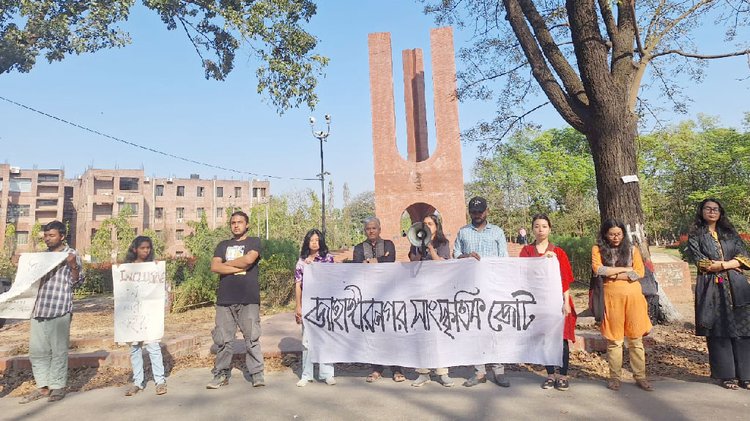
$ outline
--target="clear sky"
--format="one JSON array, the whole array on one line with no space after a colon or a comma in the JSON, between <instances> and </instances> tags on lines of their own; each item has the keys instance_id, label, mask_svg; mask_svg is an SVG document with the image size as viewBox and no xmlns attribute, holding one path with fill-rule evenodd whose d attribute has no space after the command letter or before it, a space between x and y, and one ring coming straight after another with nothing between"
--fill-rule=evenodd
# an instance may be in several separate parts
<instances>
[{"instance_id":1,"label":"clear sky","mask_svg":"<svg viewBox=\"0 0 750 421\"><path fill-rule=\"evenodd\" d=\"M238 55L234 70L226 82L207 80L194 49L182 31L168 31L155 13L138 6L124 28L130 31L134 42L128 47L68 58L48 65L43 58L31 73L0 74L0 95L102 132L163 151L243 171L287 177L313 178L319 171L318 144L309 131L308 116L312 114L321 122L325 113L333 115L332 132L325 148L327 172L331 172L336 191L336 206L341 206L341 188L347 181L353 194L373 189L367 34L373 32L391 32L394 56L396 107L400 150L405 151L405 130L400 68L400 50L421 47L425 52L428 98L430 105L429 29L435 26L431 18L422 14L422 5L408 0L320 0L317 14L307 29L320 38L318 51L332 59L318 90L320 101L317 110L297 109L280 116L255 93L254 61L245 54ZM147 175L161 177L185 177L194 172L205 178L248 178L235 174L191 164L123 145L0 101L0 161L27 168L64 168L69 178L81 173L89 166L100 168L144 168ZM664 114L664 120L675 122L703 113L719 116L722 124L739 128L744 112L750 111L747 100L750 80L738 80L749 75L747 56L711 63L706 80L701 84L687 82L683 85L694 100L687 115ZM468 129L480 120L493 118L492 103L464 103L460 105L461 129ZM272 180L272 193L277 194L309 188L320 190L317 181ZM537 113L533 119L545 128L565 126L550 107ZM478 155L476 145L463 144L463 165L466 181L470 180L473 163ZM710 48L721 44L720 31L708 30L700 37ZM456 48L467 44L472 34L456 30ZM427 120L434 140L430 108Z\"/></svg>"}]
</instances>

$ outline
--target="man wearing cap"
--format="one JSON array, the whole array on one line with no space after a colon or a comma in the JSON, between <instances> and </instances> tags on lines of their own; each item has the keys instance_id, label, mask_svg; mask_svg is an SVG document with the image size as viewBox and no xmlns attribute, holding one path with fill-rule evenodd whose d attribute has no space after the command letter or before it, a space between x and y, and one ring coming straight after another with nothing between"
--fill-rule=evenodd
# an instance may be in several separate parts
<instances>
[{"instance_id":1,"label":"man wearing cap","mask_svg":"<svg viewBox=\"0 0 750 421\"><path fill-rule=\"evenodd\" d=\"M459 230L454 245L454 258L461 258L473 257L479 260L483 257L508 257L507 242L504 232L500 227L487 222L488 213L486 200L482 197L473 197L468 204L468 211L471 218L471 223L466 225ZM482 364L475 366L475 374L465 382L463 386L472 387L486 382L486 367ZM509 388L510 384L504 373L504 366L500 364L490 364L498 385Z\"/></svg>"}]
</instances>

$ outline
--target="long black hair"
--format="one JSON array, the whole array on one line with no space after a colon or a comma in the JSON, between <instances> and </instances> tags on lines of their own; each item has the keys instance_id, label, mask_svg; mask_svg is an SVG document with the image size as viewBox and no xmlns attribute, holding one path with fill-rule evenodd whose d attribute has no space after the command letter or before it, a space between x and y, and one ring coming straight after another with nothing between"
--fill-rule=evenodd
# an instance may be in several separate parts
<instances>
[{"instance_id":1,"label":"long black hair","mask_svg":"<svg viewBox=\"0 0 750 421\"><path fill-rule=\"evenodd\" d=\"M716 230L720 239L726 239L730 237L734 237L739 235L728 217L726 216L724 208L718 200L714 198L706 198L697 205L693 226L690 231L690 235L705 233L708 229L708 225L703 218L703 209L706 203L711 202L716 203L719 208L720 217L716 223Z\"/></svg>"},{"instance_id":2,"label":"long black hair","mask_svg":"<svg viewBox=\"0 0 750 421\"><path fill-rule=\"evenodd\" d=\"M328 248L325 242L324 234L318 229L315 228L308 231L304 238L300 253L300 257L305 260L310 254L310 250L309 246L310 240L313 235L317 235L319 239L319 248L318 255L321 257L326 257L329 252Z\"/></svg>"},{"instance_id":3,"label":"long black hair","mask_svg":"<svg viewBox=\"0 0 750 421\"><path fill-rule=\"evenodd\" d=\"M632 244L627 231L623 222L616 219L607 219L602 223L597 241L601 256L602 262L605 266L622 267L630 267L632 264ZM613 247L609 242L607 238L607 234L610 229L615 227L620 228L623 234L623 238L619 246Z\"/></svg>"},{"instance_id":4,"label":"long black hair","mask_svg":"<svg viewBox=\"0 0 750 421\"><path fill-rule=\"evenodd\" d=\"M136 249L145 242L149 244L150 248L150 252L144 261L150 262L154 260L154 250L153 243L151 238L147 236L137 236L133 241L128 249L125 259L125 263L131 263L135 261L137 257Z\"/></svg>"},{"instance_id":5,"label":"long black hair","mask_svg":"<svg viewBox=\"0 0 750 421\"><path fill-rule=\"evenodd\" d=\"M428 217L432 219L435 224L436 228L435 238L433 247L439 246L448 242L447 238L445 236L443 231L441 219L438 215L434 214L429 214L424 217L426 218Z\"/></svg>"}]
</instances>

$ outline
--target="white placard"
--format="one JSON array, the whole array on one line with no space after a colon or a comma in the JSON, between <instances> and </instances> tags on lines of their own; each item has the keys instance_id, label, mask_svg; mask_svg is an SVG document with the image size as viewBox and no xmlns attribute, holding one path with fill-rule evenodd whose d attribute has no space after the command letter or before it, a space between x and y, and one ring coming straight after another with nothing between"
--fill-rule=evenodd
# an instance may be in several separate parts
<instances>
[{"instance_id":1,"label":"white placard","mask_svg":"<svg viewBox=\"0 0 750 421\"><path fill-rule=\"evenodd\" d=\"M164 331L165 285L166 274L164 261L157 262L131 263L112 266L114 303L115 308L114 319L114 341L120 343L146 341L157 341L163 337Z\"/></svg>"},{"instance_id":2,"label":"white placard","mask_svg":"<svg viewBox=\"0 0 750 421\"><path fill-rule=\"evenodd\" d=\"M32 315L36 301L41 279L47 274L58 267L67 257L69 253L61 252L41 252L37 253L21 253L15 278L10 290L0 295L0 318L30 319Z\"/></svg>"},{"instance_id":3,"label":"white placard","mask_svg":"<svg viewBox=\"0 0 750 421\"><path fill-rule=\"evenodd\" d=\"M356 264L313 264L305 266L303 292L303 320L312 360L316 362L357 362L430 368L487 363L530 363L561 366L564 321L561 278L557 258L488 258L478 261L472 258L453 260L404 263Z\"/></svg>"}]
</instances>

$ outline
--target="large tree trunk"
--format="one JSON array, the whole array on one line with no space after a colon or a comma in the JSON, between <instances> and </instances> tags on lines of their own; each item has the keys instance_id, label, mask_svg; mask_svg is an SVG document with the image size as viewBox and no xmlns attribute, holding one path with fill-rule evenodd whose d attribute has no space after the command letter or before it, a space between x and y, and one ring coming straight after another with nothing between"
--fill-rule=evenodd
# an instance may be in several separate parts
<instances>
[{"instance_id":1,"label":"large tree trunk","mask_svg":"<svg viewBox=\"0 0 750 421\"><path fill-rule=\"evenodd\" d=\"M619 112L596 116L592 120L589 133L587 136L591 149L596 171L597 190L601 221L612 218L622 221L625 225L631 240L638 245L644 259L649 260L650 256L647 239L644 232L644 216L641 205L639 182L625 182L621 177L637 174L636 127L636 117L624 107ZM677 323L683 318L662 289L659 289L659 302L663 318L666 323Z\"/></svg>"}]
</instances>

